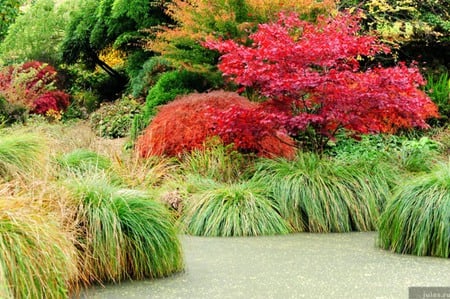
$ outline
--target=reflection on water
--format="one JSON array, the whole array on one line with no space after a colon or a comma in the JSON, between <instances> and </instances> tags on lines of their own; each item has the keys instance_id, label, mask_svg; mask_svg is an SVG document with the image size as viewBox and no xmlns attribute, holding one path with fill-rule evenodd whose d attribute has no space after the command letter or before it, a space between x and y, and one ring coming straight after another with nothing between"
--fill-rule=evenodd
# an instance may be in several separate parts
<instances>
[{"instance_id":1,"label":"reflection on water","mask_svg":"<svg viewBox=\"0 0 450 299\"><path fill-rule=\"evenodd\" d=\"M285 236L237 238L211 238L182 236L186 265L185 271L168 278L149 281L124 282L120 285L111 285L91 288L84 294L84 298L162 298L166 299L177 298L396 298L408 298L408 286L450 286L450 259L419 257L395 254L378 249L375 245L376 233L366 233L322 234L293 234Z\"/></svg>"}]
</instances>

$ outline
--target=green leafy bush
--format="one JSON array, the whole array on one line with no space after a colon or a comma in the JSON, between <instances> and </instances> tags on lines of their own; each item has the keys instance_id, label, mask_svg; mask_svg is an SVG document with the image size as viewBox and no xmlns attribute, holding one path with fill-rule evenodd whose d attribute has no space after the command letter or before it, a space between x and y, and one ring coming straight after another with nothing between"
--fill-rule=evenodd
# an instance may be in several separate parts
<instances>
[{"instance_id":1,"label":"green leafy bush","mask_svg":"<svg viewBox=\"0 0 450 299\"><path fill-rule=\"evenodd\" d=\"M403 140L398 156L401 167L410 172L427 172L431 170L435 165L437 160L437 156L440 150L440 144L434 141L427 137L422 137L418 140L414 139L410 140Z\"/></svg>"},{"instance_id":2,"label":"green leafy bush","mask_svg":"<svg viewBox=\"0 0 450 299\"><path fill-rule=\"evenodd\" d=\"M63 65L60 70L61 76L64 80L64 85L70 90L71 94L76 94L82 92L88 92L97 97L97 104L106 101L111 101L119 97L124 89L123 77L117 77L111 76L106 73L99 70L93 71L80 64L75 64L71 65Z\"/></svg>"},{"instance_id":3,"label":"green leafy bush","mask_svg":"<svg viewBox=\"0 0 450 299\"><path fill-rule=\"evenodd\" d=\"M73 119L87 119L91 113L95 111L100 105L100 100L97 94L91 91L88 90L84 91L79 91L75 92L72 96L72 100L70 104L67 108L63 115L63 120L67 121Z\"/></svg>"},{"instance_id":4,"label":"green leafy bush","mask_svg":"<svg viewBox=\"0 0 450 299\"><path fill-rule=\"evenodd\" d=\"M401 171L414 172L428 171L434 166L441 147L439 143L425 136L420 138L414 137L380 134L374 135L366 135L362 136L360 141L348 138L341 140L326 152L342 161L353 162L362 160L370 164L374 165L381 162L390 164L392 168L396 168Z\"/></svg>"},{"instance_id":5,"label":"green leafy bush","mask_svg":"<svg viewBox=\"0 0 450 299\"><path fill-rule=\"evenodd\" d=\"M130 79L129 87L131 92L134 97L138 97L147 95L150 88L156 84L161 74L173 69L169 61L159 56L156 56L149 59L144 63L139 71L135 76Z\"/></svg>"},{"instance_id":6,"label":"green leafy bush","mask_svg":"<svg viewBox=\"0 0 450 299\"><path fill-rule=\"evenodd\" d=\"M417 255L428 255L446 258L450 258L450 164L445 164L439 166L430 173L422 175L413 179L403 182L393 197L388 203L385 210L381 216L379 231L379 244L382 248L389 249L398 253L405 253Z\"/></svg>"},{"instance_id":7,"label":"green leafy bush","mask_svg":"<svg viewBox=\"0 0 450 299\"><path fill-rule=\"evenodd\" d=\"M0 45L0 60L4 60L7 63L20 63L29 60L38 60L57 65L61 63L60 50L60 46L65 34L65 27L73 11L77 8L79 1L36 0L20 13L15 21L9 28L4 40Z\"/></svg>"},{"instance_id":8,"label":"green leafy bush","mask_svg":"<svg viewBox=\"0 0 450 299\"><path fill-rule=\"evenodd\" d=\"M2 15L2 19L0 21L0 41L2 41L7 33L9 28L11 24L13 24L17 16L20 12L20 10L21 0L3 0L0 9L0 15Z\"/></svg>"},{"instance_id":9,"label":"green leafy bush","mask_svg":"<svg viewBox=\"0 0 450 299\"><path fill-rule=\"evenodd\" d=\"M150 89L146 99L146 105L145 114L149 116L153 115L156 112L155 107L166 104L174 99L179 95L184 95L195 91L198 92L204 92L218 86L218 83L221 79L220 75L214 74L193 72L185 70L179 71L172 71L164 73L158 80L154 86Z\"/></svg>"},{"instance_id":10,"label":"green leafy bush","mask_svg":"<svg viewBox=\"0 0 450 299\"><path fill-rule=\"evenodd\" d=\"M182 221L186 228L187 232L194 235L209 236L251 236L266 235L287 234L289 231L287 224L279 215L277 206L271 199L267 197L266 191L263 186L251 181L235 183L228 184L224 183L215 183L211 188L192 194L190 198L183 203L183 212Z\"/></svg>"},{"instance_id":11,"label":"green leafy bush","mask_svg":"<svg viewBox=\"0 0 450 299\"><path fill-rule=\"evenodd\" d=\"M134 118L141 113L142 108L140 103L130 97L122 97L122 98L113 103L103 103L99 109L90 116L90 123L95 132L101 137L110 138L118 138L128 136L132 127Z\"/></svg>"}]
</instances>

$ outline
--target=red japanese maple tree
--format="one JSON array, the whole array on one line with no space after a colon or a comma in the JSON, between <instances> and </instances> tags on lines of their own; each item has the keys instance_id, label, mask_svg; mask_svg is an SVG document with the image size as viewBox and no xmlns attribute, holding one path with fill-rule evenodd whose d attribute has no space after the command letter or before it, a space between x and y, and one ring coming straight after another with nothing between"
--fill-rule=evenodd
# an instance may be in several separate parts
<instances>
[{"instance_id":1,"label":"red japanese maple tree","mask_svg":"<svg viewBox=\"0 0 450 299\"><path fill-rule=\"evenodd\" d=\"M254 89L267 100L264 104L266 111L278 115L278 120L291 135L301 142L310 142L314 149L320 151L330 138L334 138L338 129L344 128L352 134L394 132L400 128L427 127L426 118L438 117L437 108L431 100L419 87L425 83L417 68L400 63L398 66L385 68L380 66L362 70L359 62L362 57L371 57L383 53L389 53L389 48L383 45L375 36L360 34L359 16L343 13L333 18L319 17L315 23L300 20L296 14L281 14L277 23L261 24L256 32L249 37L251 41L250 45L240 44L232 40L220 41L208 41L203 44L207 48L217 50L223 54L220 59L219 68L223 74L242 87Z\"/></svg>"},{"instance_id":2,"label":"red japanese maple tree","mask_svg":"<svg viewBox=\"0 0 450 299\"><path fill-rule=\"evenodd\" d=\"M214 91L209 93L194 93L180 97L169 103L160 107L158 112L137 142L136 147L141 157L146 157L157 155L180 156L195 149L202 149L209 138L217 135L225 145L233 144L236 150L246 153L253 153L259 156L270 157L280 157L291 158L295 157L295 150L292 139L284 132L271 125L270 115L266 113L262 114L254 112L259 109L259 105L233 92ZM231 117L223 118L223 114ZM255 128L254 123L260 124Z\"/></svg>"}]
</instances>

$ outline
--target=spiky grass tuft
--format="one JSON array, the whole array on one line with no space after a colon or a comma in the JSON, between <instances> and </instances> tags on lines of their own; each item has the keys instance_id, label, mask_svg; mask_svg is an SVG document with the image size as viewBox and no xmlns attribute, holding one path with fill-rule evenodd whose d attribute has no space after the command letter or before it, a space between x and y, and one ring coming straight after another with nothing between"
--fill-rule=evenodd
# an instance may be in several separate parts
<instances>
[{"instance_id":1,"label":"spiky grass tuft","mask_svg":"<svg viewBox=\"0 0 450 299\"><path fill-rule=\"evenodd\" d=\"M71 171L85 171L91 169L108 170L112 164L111 160L107 157L99 154L93 151L86 149L77 149L61 156L57 159L59 164L63 167Z\"/></svg>"},{"instance_id":2,"label":"spiky grass tuft","mask_svg":"<svg viewBox=\"0 0 450 299\"><path fill-rule=\"evenodd\" d=\"M398 253L407 253L421 256L425 255L450 258L450 164L438 166L434 171L428 174L424 174L401 185L393 197L388 203L385 210L380 219L379 238L378 242L382 248L391 250Z\"/></svg>"},{"instance_id":3,"label":"spiky grass tuft","mask_svg":"<svg viewBox=\"0 0 450 299\"><path fill-rule=\"evenodd\" d=\"M72 186L78 200L77 205L79 221L83 224L84 230L80 238L82 243L84 262L82 267L89 282L120 281L124 279L141 279L145 277L157 277L166 276L182 269L183 264L181 250L173 220L164 205L152 200L144 193L122 189L109 183L108 179L99 173L95 173L88 178L79 178Z\"/></svg>"},{"instance_id":4,"label":"spiky grass tuft","mask_svg":"<svg viewBox=\"0 0 450 299\"><path fill-rule=\"evenodd\" d=\"M137 279L163 277L181 270L183 266L181 247L174 224L174 220L170 214L167 208L160 203L149 199L144 193L128 190L118 190L114 196L114 200L125 241L126 259L127 261L125 270L129 278Z\"/></svg>"},{"instance_id":5,"label":"spiky grass tuft","mask_svg":"<svg viewBox=\"0 0 450 299\"><path fill-rule=\"evenodd\" d=\"M71 285L78 279L77 264L77 254L71 238L59 228L59 226L46 217L43 217L40 213L29 208L29 203L25 203L15 199L7 198L0 198L0 298L67 298L71 290Z\"/></svg>"},{"instance_id":6,"label":"spiky grass tuft","mask_svg":"<svg viewBox=\"0 0 450 299\"><path fill-rule=\"evenodd\" d=\"M295 161L290 161L283 159L273 160L263 159L257 163L254 179L266 186L279 207L282 217L290 223L294 231L325 232L331 232L366 231L375 229L381 208L389 191L388 183L375 176L372 181L366 169L345 164L310 153L300 153Z\"/></svg>"},{"instance_id":7,"label":"spiky grass tuft","mask_svg":"<svg viewBox=\"0 0 450 299\"><path fill-rule=\"evenodd\" d=\"M184 156L181 165L182 171L186 174L195 174L222 182L236 182L243 179L242 178L245 174L246 169L251 161L250 156L245 156L233 149L232 145L224 146L219 139L214 138L208 141L203 148L194 150Z\"/></svg>"},{"instance_id":8,"label":"spiky grass tuft","mask_svg":"<svg viewBox=\"0 0 450 299\"><path fill-rule=\"evenodd\" d=\"M274 203L266 196L264 187L254 182L248 181L237 183L214 183L210 180L207 181L190 199L186 201L182 221L186 228L187 232L194 235L209 236L248 236L287 234L289 231L287 224L280 216Z\"/></svg>"},{"instance_id":9,"label":"spiky grass tuft","mask_svg":"<svg viewBox=\"0 0 450 299\"><path fill-rule=\"evenodd\" d=\"M43 152L45 148L45 145L39 136L32 134L19 134L17 135L0 135L0 178L9 179L15 175L28 173L35 169L37 165L41 162L40 156Z\"/></svg>"},{"instance_id":10,"label":"spiky grass tuft","mask_svg":"<svg viewBox=\"0 0 450 299\"><path fill-rule=\"evenodd\" d=\"M157 156L152 156L148 158L144 159L136 155L131 155L123 157L116 157L113 165L114 171L119 178L121 183L129 188L137 188L147 190L152 189L156 186L159 186L168 180L172 179L178 171L179 163L177 159Z\"/></svg>"}]
</instances>

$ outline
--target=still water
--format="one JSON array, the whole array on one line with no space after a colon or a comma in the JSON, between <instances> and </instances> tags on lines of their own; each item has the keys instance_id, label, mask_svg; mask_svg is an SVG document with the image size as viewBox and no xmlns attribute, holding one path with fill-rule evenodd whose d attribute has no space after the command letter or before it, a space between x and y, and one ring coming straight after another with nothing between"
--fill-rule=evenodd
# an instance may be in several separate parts
<instances>
[{"instance_id":1,"label":"still water","mask_svg":"<svg viewBox=\"0 0 450 299\"><path fill-rule=\"evenodd\" d=\"M83 298L101 299L132 298L161 298L165 299L180 298L310 298L408 298L408 286L440 286L450 287L450 259L399 255L376 248L376 232L367 233L321 234L293 234L285 236L239 238L213 238L181 236L185 257L185 271L167 278L149 281L137 281L91 288L83 294Z\"/></svg>"}]
</instances>

